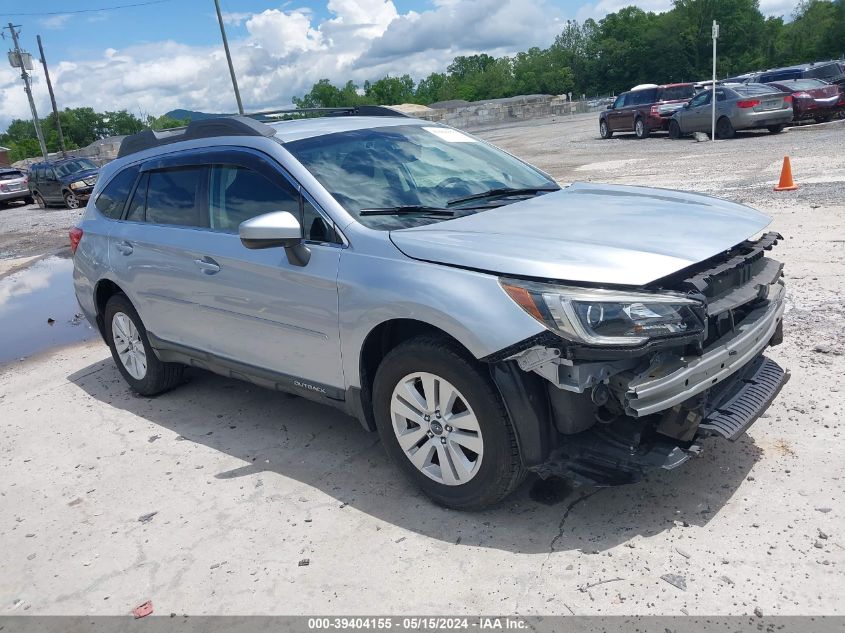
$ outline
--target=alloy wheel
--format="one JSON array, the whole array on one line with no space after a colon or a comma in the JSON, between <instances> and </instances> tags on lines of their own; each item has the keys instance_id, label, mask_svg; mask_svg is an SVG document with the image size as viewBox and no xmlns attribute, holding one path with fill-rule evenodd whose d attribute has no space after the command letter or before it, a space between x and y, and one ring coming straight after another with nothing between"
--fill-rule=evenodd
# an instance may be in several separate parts
<instances>
[{"instance_id":1,"label":"alloy wheel","mask_svg":"<svg viewBox=\"0 0 845 633\"><path fill-rule=\"evenodd\" d=\"M67 208L72 209L79 209L79 199L72 193L67 193L65 196L65 201Z\"/></svg>"},{"instance_id":2,"label":"alloy wheel","mask_svg":"<svg viewBox=\"0 0 845 633\"><path fill-rule=\"evenodd\" d=\"M427 372L416 372L403 377L393 390L390 406L392 427L400 446L408 460L421 472L434 481L449 486L455 486L467 483L478 473L484 452L484 446L479 422L467 400L456 387L441 377Z\"/></svg>"},{"instance_id":3,"label":"alloy wheel","mask_svg":"<svg viewBox=\"0 0 845 633\"><path fill-rule=\"evenodd\" d=\"M117 353L124 367L131 376L137 380L143 380L147 372L147 358L143 341L137 328L130 317L122 312L115 312L112 321L112 335Z\"/></svg>"}]
</instances>

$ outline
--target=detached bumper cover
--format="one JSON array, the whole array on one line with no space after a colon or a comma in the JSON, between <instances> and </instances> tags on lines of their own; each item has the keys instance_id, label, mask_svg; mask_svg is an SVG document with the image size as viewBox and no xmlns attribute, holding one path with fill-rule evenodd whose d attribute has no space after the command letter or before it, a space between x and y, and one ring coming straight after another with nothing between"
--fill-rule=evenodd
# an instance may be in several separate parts
<instances>
[{"instance_id":1,"label":"detached bumper cover","mask_svg":"<svg viewBox=\"0 0 845 633\"><path fill-rule=\"evenodd\" d=\"M743 367L762 352L776 333L784 312L783 294L784 290L782 284L774 284L772 288L769 303L750 313L736 331L700 357L690 361L673 370L670 366L661 374L645 376L630 383L625 398L627 413L635 417L641 417L673 407L712 387Z\"/></svg>"}]
</instances>

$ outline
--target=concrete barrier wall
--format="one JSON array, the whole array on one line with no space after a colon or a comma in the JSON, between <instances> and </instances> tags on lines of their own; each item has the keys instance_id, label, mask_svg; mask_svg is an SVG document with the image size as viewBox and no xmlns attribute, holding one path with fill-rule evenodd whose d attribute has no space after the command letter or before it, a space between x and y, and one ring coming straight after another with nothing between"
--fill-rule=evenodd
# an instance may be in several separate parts
<instances>
[{"instance_id":1,"label":"concrete barrier wall","mask_svg":"<svg viewBox=\"0 0 845 633\"><path fill-rule=\"evenodd\" d=\"M472 129L498 125L504 123L540 118L598 111L600 107L590 105L586 102L568 102L564 96L542 95L530 95L472 103L450 107L429 107L412 104L405 104L392 107L408 115L462 129Z\"/></svg>"}]
</instances>

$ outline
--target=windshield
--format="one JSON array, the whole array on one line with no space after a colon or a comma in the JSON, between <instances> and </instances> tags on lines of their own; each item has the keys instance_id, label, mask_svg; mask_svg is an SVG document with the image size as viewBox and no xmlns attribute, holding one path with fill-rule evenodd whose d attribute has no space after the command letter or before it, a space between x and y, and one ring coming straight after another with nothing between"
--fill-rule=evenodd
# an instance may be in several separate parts
<instances>
[{"instance_id":1,"label":"windshield","mask_svg":"<svg viewBox=\"0 0 845 633\"><path fill-rule=\"evenodd\" d=\"M56 166L55 169L56 173L60 178L74 173L87 170L96 169L96 165L88 159L76 159Z\"/></svg>"},{"instance_id":2,"label":"windshield","mask_svg":"<svg viewBox=\"0 0 845 633\"><path fill-rule=\"evenodd\" d=\"M539 193L525 190L557 189L557 185L536 169L483 142L454 129L433 125L405 125L340 132L286 143L286 147L349 212L369 227L380 229L400 228L439 221L492 206L499 206ZM426 215L424 211L415 212L409 207L424 207L430 209L450 209L450 213ZM373 214L373 210L387 210L402 207L403 215ZM509 196L497 191L504 189L523 189L518 195Z\"/></svg>"}]
</instances>

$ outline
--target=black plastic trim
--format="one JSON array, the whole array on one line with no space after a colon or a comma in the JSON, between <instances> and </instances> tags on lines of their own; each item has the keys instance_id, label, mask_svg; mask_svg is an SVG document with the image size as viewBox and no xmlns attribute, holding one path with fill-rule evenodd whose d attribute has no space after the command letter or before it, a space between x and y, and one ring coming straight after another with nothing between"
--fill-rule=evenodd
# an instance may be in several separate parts
<instances>
[{"instance_id":1,"label":"black plastic trim","mask_svg":"<svg viewBox=\"0 0 845 633\"><path fill-rule=\"evenodd\" d=\"M146 129L123 139L117 157L119 158L151 148L182 141L225 136L247 136L270 137L276 134L276 129L249 117L233 116L191 121L186 127L157 131Z\"/></svg>"},{"instance_id":2,"label":"black plastic trim","mask_svg":"<svg viewBox=\"0 0 845 633\"><path fill-rule=\"evenodd\" d=\"M538 466L546 460L555 446L556 432L552 423L549 400L541 377L534 374L523 372L515 361L507 361L489 365L491 376L502 398L515 433L523 465L528 468Z\"/></svg>"},{"instance_id":3,"label":"black plastic trim","mask_svg":"<svg viewBox=\"0 0 845 633\"><path fill-rule=\"evenodd\" d=\"M205 369L224 376L245 380L264 387L298 395L311 400L334 406L347 412L347 407L345 402L346 390L291 375L272 371L220 357L211 353L163 340L148 332L149 341L158 358L164 362L176 362Z\"/></svg>"}]
</instances>

